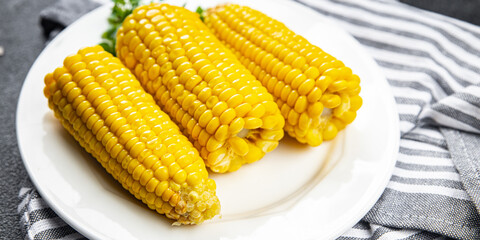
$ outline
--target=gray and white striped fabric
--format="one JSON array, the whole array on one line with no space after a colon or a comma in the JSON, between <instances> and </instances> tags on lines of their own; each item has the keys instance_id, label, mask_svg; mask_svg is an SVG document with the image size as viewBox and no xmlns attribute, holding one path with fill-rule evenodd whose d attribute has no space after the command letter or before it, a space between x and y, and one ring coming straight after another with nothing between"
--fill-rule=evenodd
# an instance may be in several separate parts
<instances>
[{"instance_id":1,"label":"gray and white striped fabric","mask_svg":"<svg viewBox=\"0 0 480 240\"><path fill-rule=\"evenodd\" d=\"M295 0L330 18L356 38L377 62L387 79L394 94L400 116L400 127L401 133L400 150L393 176L381 198L362 220L338 239L374 239L480 239L480 119L480 28L460 21L414 8L395 1L339 1ZM50 239L55 237L67 239L82 238L52 212L33 188L25 188L20 191L21 202L19 209L22 225L26 227L26 239Z\"/></svg>"},{"instance_id":2,"label":"gray and white striped fabric","mask_svg":"<svg viewBox=\"0 0 480 240\"><path fill-rule=\"evenodd\" d=\"M66 240L81 239L86 239L67 224L59 217L55 213L46 203L34 188L21 188L19 195L21 202L18 207L18 211L21 217L20 222L26 233L25 239L31 240L44 239L62 239Z\"/></svg>"}]
</instances>

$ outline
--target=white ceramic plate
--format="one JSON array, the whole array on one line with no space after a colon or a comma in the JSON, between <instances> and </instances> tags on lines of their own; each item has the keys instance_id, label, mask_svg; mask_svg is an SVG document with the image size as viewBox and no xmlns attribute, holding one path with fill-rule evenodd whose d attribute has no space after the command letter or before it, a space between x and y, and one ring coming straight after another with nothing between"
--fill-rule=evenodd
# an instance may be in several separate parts
<instances>
[{"instance_id":1,"label":"white ceramic plate","mask_svg":"<svg viewBox=\"0 0 480 240\"><path fill-rule=\"evenodd\" d=\"M237 172L222 175L210 174L217 182L217 192L222 204L222 216L198 226L173 227L168 220L145 207L111 178L63 129L47 106L47 102L43 95L43 76L60 65L65 56L75 52L80 48L98 43L102 32L107 28L106 20L110 10L104 6L90 13L70 26L49 44L33 65L24 83L17 110L17 130L19 145L23 160L30 177L43 197L59 216L84 235L93 239L296 239L331 239L337 237L361 219L381 195L391 175L398 149L399 134L396 107L386 81L373 61L353 38L312 10L290 1L242 1L242 4L249 5L283 21L287 26L346 63L361 77L363 104L356 120L332 142L328 142L316 148L299 145L289 138L285 138L277 149L258 162L243 167ZM212 6L222 1L201 1L202 6ZM195 3L188 3L187 8L196 9Z\"/></svg>"}]
</instances>

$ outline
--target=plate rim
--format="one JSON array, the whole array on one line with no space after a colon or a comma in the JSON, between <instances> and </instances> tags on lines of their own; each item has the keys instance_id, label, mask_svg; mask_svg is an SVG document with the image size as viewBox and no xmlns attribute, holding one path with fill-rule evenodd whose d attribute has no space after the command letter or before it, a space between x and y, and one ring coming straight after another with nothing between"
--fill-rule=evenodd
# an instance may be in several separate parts
<instances>
[{"instance_id":1,"label":"plate rim","mask_svg":"<svg viewBox=\"0 0 480 240\"><path fill-rule=\"evenodd\" d=\"M64 221L71 227L84 236L90 239L96 239L100 236L104 237L103 234L96 232L96 236L92 233L74 218L65 213L53 199L46 193L46 189L40 184L36 176L33 172L33 168L25 158L25 150L21 140L23 137L20 133L19 129L20 123L20 114L25 93L24 89L27 84L26 80L29 79L31 74L33 74L31 70L34 68L41 57L49 52L50 48L53 48L58 42L62 41L69 32L69 29L75 28L76 26L81 24L86 19L100 11L105 11L104 8L110 7L112 4L104 4L89 12L79 18L65 28L47 44L47 45L36 58L29 70L25 78L21 88L17 103L17 107L15 116L15 120L17 143L22 161L28 174L29 178L42 198L53 211ZM41 78L43 81L43 76Z\"/></svg>"}]
</instances>

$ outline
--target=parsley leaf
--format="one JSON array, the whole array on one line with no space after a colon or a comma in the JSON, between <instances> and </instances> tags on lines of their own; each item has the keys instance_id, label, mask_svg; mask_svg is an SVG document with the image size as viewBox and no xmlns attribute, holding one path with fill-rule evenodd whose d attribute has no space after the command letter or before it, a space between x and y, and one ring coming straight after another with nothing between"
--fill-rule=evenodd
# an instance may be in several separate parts
<instances>
[{"instance_id":1,"label":"parsley leaf","mask_svg":"<svg viewBox=\"0 0 480 240\"><path fill-rule=\"evenodd\" d=\"M204 21L205 17L205 11L202 7L199 6L198 8L197 6L196 13L200 14L199 15L201 20Z\"/></svg>"},{"instance_id":2,"label":"parsley leaf","mask_svg":"<svg viewBox=\"0 0 480 240\"><path fill-rule=\"evenodd\" d=\"M125 18L133 12L133 10L139 6L141 0L112 0L113 4L112 11L110 15L107 20L110 26L102 35L102 41L99 45L103 47L106 51L110 52L114 57L116 55L115 50L116 38L116 34L118 29L122 24Z\"/></svg>"}]
</instances>

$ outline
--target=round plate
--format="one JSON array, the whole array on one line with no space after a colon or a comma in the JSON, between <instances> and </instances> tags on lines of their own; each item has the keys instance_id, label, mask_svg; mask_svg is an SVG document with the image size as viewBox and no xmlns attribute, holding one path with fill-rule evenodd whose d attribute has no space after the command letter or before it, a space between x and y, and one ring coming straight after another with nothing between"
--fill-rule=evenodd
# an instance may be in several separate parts
<instances>
[{"instance_id":1,"label":"round plate","mask_svg":"<svg viewBox=\"0 0 480 240\"><path fill-rule=\"evenodd\" d=\"M334 140L315 148L302 145L287 137L282 140L278 148L264 157L261 161L245 166L236 172L225 174L210 174L217 183L217 192L222 205L222 216L196 226L171 226L171 221L149 209L133 197L109 176L95 160L87 154L61 126L47 106L47 102L43 94L43 77L60 65L65 57L83 47L97 44L103 31L108 27L106 19L110 11L109 6L104 6L86 15L65 30L48 45L35 62L27 76L20 97L17 112L17 131L20 150L26 168L39 192L59 216L85 236L95 239L210 239L331 239L340 235L361 219L379 198L390 178L398 151L399 133L396 107L387 83L374 62L354 39L319 14L301 5L288 1L252 1L241 2L284 22L291 29L307 38L311 42L340 59L361 77L363 104L356 120ZM200 1L203 7L213 6L223 1ZM194 10L199 4L193 1L186 7Z\"/></svg>"}]
</instances>

